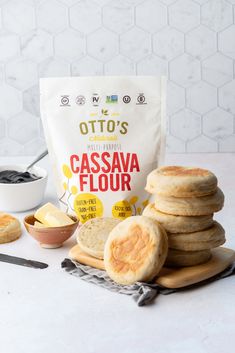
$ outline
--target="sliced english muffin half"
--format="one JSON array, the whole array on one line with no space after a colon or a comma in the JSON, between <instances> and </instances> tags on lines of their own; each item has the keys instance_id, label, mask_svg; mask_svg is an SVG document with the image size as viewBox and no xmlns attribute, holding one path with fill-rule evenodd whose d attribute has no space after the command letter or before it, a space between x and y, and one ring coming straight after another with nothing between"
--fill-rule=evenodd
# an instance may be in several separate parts
<instances>
[{"instance_id":1,"label":"sliced english muffin half","mask_svg":"<svg viewBox=\"0 0 235 353\"><path fill-rule=\"evenodd\" d=\"M215 192L217 187L217 179L215 175L208 170L200 168L179 166L164 166L154 170L148 175L147 180L146 189L149 193L153 194L157 193L161 195L179 197L199 197L211 194Z\"/></svg>"},{"instance_id":2,"label":"sliced english muffin half","mask_svg":"<svg viewBox=\"0 0 235 353\"><path fill-rule=\"evenodd\" d=\"M11 242L19 238L21 235L22 234L21 227L20 223L18 219L6 213L0 213L0 244L3 243Z\"/></svg>"},{"instance_id":3,"label":"sliced english muffin half","mask_svg":"<svg viewBox=\"0 0 235 353\"><path fill-rule=\"evenodd\" d=\"M105 243L111 231L120 221L120 220L114 218L108 217L102 218L94 218L88 221L84 224L77 231L77 241L81 249L86 253L94 257L99 259L103 259L104 255L104 249Z\"/></svg>"},{"instance_id":4,"label":"sliced english muffin half","mask_svg":"<svg viewBox=\"0 0 235 353\"><path fill-rule=\"evenodd\" d=\"M161 227L158 223L147 217L141 216L132 216L119 223L111 232L105 245L104 258L105 269L110 277L112 279L116 282L125 285L132 284L138 281L150 281L158 274L164 263L167 255L168 245L167 235L163 227Z\"/></svg>"},{"instance_id":5,"label":"sliced english muffin half","mask_svg":"<svg viewBox=\"0 0 235 353\"><path fill-rule=\"evenodd\" d=\"M142 215L151 218L160 223L164 227L167 232L174 233L188 233L195 232L206 229L213 225L213 214L201 216L182 216L167 214L157 210L154 204L150 202L150 204L146 206L144 210Z\"/></svg>"}]
</instances>

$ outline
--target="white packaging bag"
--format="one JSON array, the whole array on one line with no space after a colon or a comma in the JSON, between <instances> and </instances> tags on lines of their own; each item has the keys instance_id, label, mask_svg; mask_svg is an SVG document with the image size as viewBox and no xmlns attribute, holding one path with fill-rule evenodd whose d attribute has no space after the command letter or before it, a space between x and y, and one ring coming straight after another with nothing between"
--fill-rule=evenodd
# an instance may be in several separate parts
<instances>
[{"instance_id":1,"label":"white packaging bag","mask_svg":"<svg viewBox=\"0 0 235 353\"><path fill-rule=\"evenodd\" d=\"M148 202L149 196L144 189L148 173L159 165L165 146L165 117L166 85L165 78L133 76L105 77L86 77L44 78L40 80L41 115L47 144L55 178L56 187L61 208L68 213L75 213L82 224L92 217L110 216L122 219L132 215L141 214Z\"/></svg>"}]
</instances>

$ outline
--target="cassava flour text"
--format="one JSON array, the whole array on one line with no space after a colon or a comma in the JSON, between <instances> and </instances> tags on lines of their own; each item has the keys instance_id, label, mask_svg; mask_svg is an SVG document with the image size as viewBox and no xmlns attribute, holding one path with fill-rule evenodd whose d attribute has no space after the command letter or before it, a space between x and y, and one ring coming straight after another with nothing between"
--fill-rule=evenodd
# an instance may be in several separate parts
<instances>
[{"instance_id":1,"label":"cassava flour text","mask_svg":"<svg viewBox=\"0 0 235 353\"><path fill-rule=\"evenodd\" d=\"M115 191L131 191L131 174L134 172L140 172L140 169L137 154L133 153L115 152L111 154L107 152L100 153L94 152L90 154L84 153L80 155L76 154L71 155L70 160L71 169L74 174L78 174L78 181L80 190L83 192L86 185L89 185L90 191L95 192L99 191L104 192L108 190Z\"/></svg>"}]
</instances>

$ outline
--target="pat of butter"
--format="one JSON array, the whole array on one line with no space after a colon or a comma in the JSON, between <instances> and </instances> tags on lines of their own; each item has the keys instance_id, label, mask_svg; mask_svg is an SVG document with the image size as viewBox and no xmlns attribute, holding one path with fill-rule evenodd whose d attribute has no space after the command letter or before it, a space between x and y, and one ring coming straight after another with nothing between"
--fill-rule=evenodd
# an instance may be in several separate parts
<instances>
[{"instance_id":1,"label":"pat of butter","mask_svg":"<svg viewBox=\"0 0 235 353\"><path fill-rule=\"evenodd\" d=\"M35 227L40 228L44 228L47 226L41 223L42 222L35 221L34 224Z\"/></svg>"},{"instance_id":2,"label":"pat of butter","mask_svg":"<svg viewBox=\"0 0 235 353\"><path fill-rule=\"evenodd\" d=\"M58 226L62 226L72 224L74 223L74 221L64 213L62 211L58 210L59 211L55 211L46 213L45 218L45 222L44 223L49 225L57 227Z\"/></svg>"},{"instance_id":3,"label":"pat of butter","mask_svg":"<svg viewBox=\"0 0 235 353\"><path fill-rule=\"evenodd\" d=\"M50 203L47 203L40 208L35 212L34 217L42 223L47 226L53 226L57 227L58 226L62 226L74 223L72 219L66 214L57 208L57 207Z\"/></svg>"},{"instance_id":4,"label":"pat of butter","mask_svg":"<svg viewBox=\"0 0 235 353\"><path fill-rule=\"evenodd\" d=\"M44 222L45 216L48 212L58 211L58 208L52 204L51 203L47 203L41 207L35 212L34 216L37 220L46 225L50 225Z\"/></svg>"}]
</instances>

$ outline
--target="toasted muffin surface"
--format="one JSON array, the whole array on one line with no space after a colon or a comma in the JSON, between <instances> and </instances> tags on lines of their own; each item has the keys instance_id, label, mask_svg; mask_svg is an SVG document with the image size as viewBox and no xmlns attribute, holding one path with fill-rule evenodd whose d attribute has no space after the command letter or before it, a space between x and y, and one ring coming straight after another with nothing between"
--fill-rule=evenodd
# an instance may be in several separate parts
<instances>
[{"instance_id":1,"label":"toasted muffin surface","mask_svg":"<svg viewBox=\"0 0 235 353\"><path fill-rule=\"evenodd\" d=\"M9 214L5 213L0 213L0 243L5 243L13 241L19 238L22 232L20 223L18 219L14 217Z\"/></svg>"},{"instance_id":2,"label":"toasted muffin surface","mask_svg":"<svg viewBox=\"0 0 235 353\"><path fill-rule=\"evenodd\" d=\"M118 283L123 284L132 284L138 281L148 281L154 278L160 270L166 258L168 246L166 232L162 227L152 220L143 216L134 216L128 218L116 226L111 232L105 246L104 258L105 268L109 276Z\"/></svg>"},{"instance_id":3,"label":"toasted muffin surface","mask_svg":"<svg viewBox=\"0 0 235 353\"><path fill-rule=\"evenodd\" d=\"M208 195L214 193L217 187L217 179L215 175L208 170L200 168L177 166L164 166L154 170L148 175L147 179L146 190L154 195L156 193L167 196L182 197L198 197Z\"/></svg>"}]
</instances>

